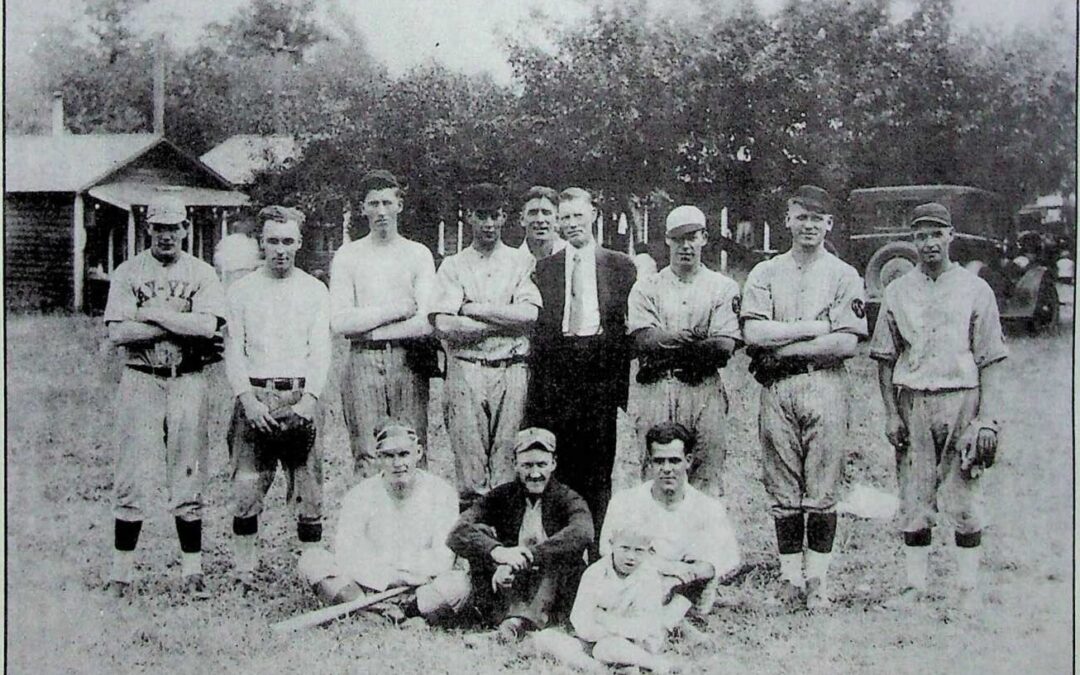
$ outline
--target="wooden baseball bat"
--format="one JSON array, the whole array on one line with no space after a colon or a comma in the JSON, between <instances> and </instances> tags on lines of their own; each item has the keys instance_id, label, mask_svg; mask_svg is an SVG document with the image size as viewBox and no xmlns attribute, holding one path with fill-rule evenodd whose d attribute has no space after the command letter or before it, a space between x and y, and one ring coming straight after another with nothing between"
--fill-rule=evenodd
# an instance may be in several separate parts
<instances>
[{"instance_id":1,"label":"wooden baseball bat","mask_svg":"<svg viewBox=\"0 0 1080 675\"><path fill-rule=\"evenodd\" d=\"M321 625L355 612L414 589L412 586L401 586L351 601L334 605L305 613L271 625L271 630L280 635Z\"/></svg>"}]
</instances>

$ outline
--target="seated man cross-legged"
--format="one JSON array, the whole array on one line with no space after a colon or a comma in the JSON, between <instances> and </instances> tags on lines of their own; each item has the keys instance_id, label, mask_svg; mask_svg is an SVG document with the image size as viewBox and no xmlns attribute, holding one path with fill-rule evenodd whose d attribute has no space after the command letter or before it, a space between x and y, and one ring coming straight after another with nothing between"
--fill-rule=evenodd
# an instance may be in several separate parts
<instances>
[{"instance_id":1,"label":"seated man cross-legged","mask_svg":"<svg viewBox=\"0 0 1080 675\"><path fill-rule=\"evenodd\" d=\"M336 531L333 554L321 548L310 549L301 556L299 567L302 578L311 585L322 600L331 604L351 601L365 594L402 586L415 587L415 592L405 593L400 613L387 612L395 618L424 617L430 623L437 623L452 617L469 595L469 576L463 571L453 569L454 555L446 546L445 541L458 516L457 491L448 482L417 467L423 452L416 430L402 424L390 421L375 430L375 458L381 472L362 481L344 495Z\"/></svg>"},{"instance_id":2,"label":"seated man cross-legged","mask_svg":"<svg viewBox=\"0 0 1080 675\"><path fill-rule=\"evenodd\" d=\"M591 515L582 497L551 477L555 469L555 436L546 430L531 428L518 432L513 448L517 478L484 494L460 517L447 542L452 551L469 560L473 593L470 602L484 617L498 624L497 640L517 641L529 630L543 628L568 609L585 563L584 552L593 540L594 532Z\"/></svg>"}]
</instances>

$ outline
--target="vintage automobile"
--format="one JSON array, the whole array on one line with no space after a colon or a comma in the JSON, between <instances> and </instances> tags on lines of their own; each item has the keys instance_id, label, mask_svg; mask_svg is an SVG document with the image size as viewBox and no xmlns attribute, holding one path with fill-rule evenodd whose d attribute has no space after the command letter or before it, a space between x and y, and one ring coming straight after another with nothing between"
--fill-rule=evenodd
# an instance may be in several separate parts
<instances>
[{"instance_id":1,"label":"vintage automobile","mask_svg":"<svg viewBox=\"0 0 1080 675\"><path fill-rule=\"evenodd\" d=\"M1022 268L1012 262L1009 247L1015 240L1015 219L1005 200L995 193L968 186L946 185L915 185L857 189L852 191L834 226L830 239L839 256L857 269L864 276L870 317L875 318L885 286L915 266L918 257L906 222L916 205L935 200L950 209L956 234L951 249L952 258L987 281L996 294L1003 321L1024 323L1034 331L1056 324L1058 317L1058 297L1052 272L1034 260Z\"/></svg>"}]
</instances>

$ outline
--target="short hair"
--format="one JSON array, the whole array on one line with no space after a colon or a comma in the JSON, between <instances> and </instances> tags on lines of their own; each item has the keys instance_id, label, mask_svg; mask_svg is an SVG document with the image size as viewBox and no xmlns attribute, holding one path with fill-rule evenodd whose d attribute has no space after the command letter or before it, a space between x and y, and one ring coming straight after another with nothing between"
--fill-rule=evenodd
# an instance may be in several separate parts
<instances>
[{"instance_id":1,"label":"short hair","mask_svg":"<svg viewBox=\"0 0 1080 675\"><path fill-rule=\"evenodd\" d=\"M525 193L521 199L522 207L530 201L536 199L545 199L549 201L554 205L557 206L559 202L559 193L549 187L536 185L532 187Z\"/></svg>"},{"instance_id":2,"label":"short hair","mask_svg":"<svg viewBox=\"0 0 1080 675\"><path fill-rule=\"evenodd\" d=\"M480 183L467 186L462 192L461 205L467 211L489 210L494 211L504 210L506 199L501 187L492 183Z\"/></svg>"},{"instance_id":3,"label":"short hair","mask_svg":"<svg viewBox=\"0 0 1080 675\"><path fill-rule=\"evenodd\" d=\"M295 221L301 229L307 219L304 213L298 209L276 205L271 205L265 207L259 211L257 218L260 223L264 224L268 221L286 223L284 222Z\"/></svg>"},{"instance_id":4,"label":"short hair","mask_svg":"<svg viewBox=\"0 0 1080 675\"><path fill-rule=\"evenodd\" d=\"M558 203L576 200L586 200L590 205L594 205L592 193L582 188L576 187L571 187L563 190L558 196Z\"/></svg>"},{"instance_id":5,"label":"short hair","mask_svg":"<svg viewBox=\"0 0 1080 675\"><path fill-rule=\"evenodd\" d=\"M646 457L651 459L654 444L666 444L676 440L682 440L685 456L693 452L696 440L694 433L682 424L675 422L662 422L652 427L647 431L645 439L646 451Z\"/></svg>"},{"instance_id":6,"label":"short hair","mask_svg":"<svg viewBox=\"0 0 1080 675\"><path fill-rule=\"evenodd\" d=\"M631 538L643 540L651 544L654 538L652 534L645 529L640 523L635 522L633 523L627 523L612 530L609 535L607 540L612 546L616 542L623 539Z\"/></svg>"},{"instance_id":7,"label":"short hair","mask_svg":"<svg viewBox=\"0 0 1080 675\"><path fill-rule=\"evenodd\" d=\"M360 195L362 200L366 200L367 194L372 191L390 188L394 190L395 196L401 200L404 196L404 190L399 179L390 171L383 169L375 169L365 174L360 180L358 185Z\"/></svg>"},{"instance_id":8,"label":"short hair","mask_svg":"<svg viewBox=\"0 0 1080 675\"><path fill-rule=\"evenodd\" d=\"M394 438L401 437L405 437L411 440L415 444L419 445L419 436L413 426L399 420L391 418L387 418L378 423L373 430L373 435L375 442L377 451L380 445Z\"/></svg>"}]
</instances>

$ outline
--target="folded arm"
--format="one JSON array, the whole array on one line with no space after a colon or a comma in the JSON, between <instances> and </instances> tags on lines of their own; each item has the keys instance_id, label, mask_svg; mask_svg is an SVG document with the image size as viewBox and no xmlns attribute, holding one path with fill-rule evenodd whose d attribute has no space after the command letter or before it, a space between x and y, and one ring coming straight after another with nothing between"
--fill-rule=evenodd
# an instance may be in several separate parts
<instances>
[{"instance_id":1,"label":"folded arm","mask_svg":"<svg viewBox=\"0 0 1080 675\"><path fill-rule=\"evenodd\" d=\"M823 320L779 321L759 319L747 319L742 327L747 344L759 347L772 348L778 347L823 336L830 332L829 321Z\"/></svg>"},{"instance_id":2,"label":"folded arm","mask_svg":"<svg viewBox=\"0 0 1080 675\"><path fill-rule=\"evenodd\" d=\"M854 356L857 346L858 338L854 333L834 332L807 340L787 344L776 349L774 355L778 357L826 357L847 358Z\"/></svg>"},{"instance_id":3,"label":"folded arm","mask_svg":"<svg viewBox=\"0 0 1080 675\"><path fill-rule=\"evenodd\" d=\"M143 322L157 325L166 331L178 335L185 336L210 338L215 334L219 326L220 319L212 314L203 312L182 312L161 308L141 308L136 313L136 320Z\"/></svg>"}]
</instances>

